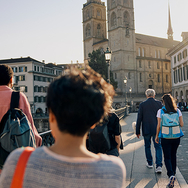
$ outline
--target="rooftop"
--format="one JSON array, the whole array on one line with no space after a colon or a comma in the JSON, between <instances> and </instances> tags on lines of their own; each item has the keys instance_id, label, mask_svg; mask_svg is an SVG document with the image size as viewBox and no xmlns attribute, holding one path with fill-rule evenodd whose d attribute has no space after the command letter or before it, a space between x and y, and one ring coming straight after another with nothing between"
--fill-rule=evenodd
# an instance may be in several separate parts
<instances>
[{"instance_id":1,"label":"rooftop","mask_svg":"<svg viewBox=\"0 0 188 188\"><path fill-rule=\"evenodd\" d=\"M0 63L8 63L23 62L28 62L33 61L44 64L45 63L43 63L28 56L28 57L15 58L5 59L0 60Z\"/></svg>"},{"instance_id":2,"label":"rooftop","mask_svg":"<svg viewBox=\"0 0 188 188\"><path fill-rule=\"evenodd\" d=\"M179 41L171 40L163 38L156 37L142 34L135 33L136 43L139 43L151 45L161 47L167 48L171 48L175 46L180 43Z\"/></svg>"},{"instance_id":3,"label":"rooftop","mask_svg":"<svg viewBox=\"0 0 188 188\"><path fill-rule=\"evenodd\" d=\"M105 3L103 2L100 1L102 0L88 0L87 3L83 4L83 7L85 7L90 4L93 3L98 4L104 6L105 6Z\"/></svg>"}]
</instances>

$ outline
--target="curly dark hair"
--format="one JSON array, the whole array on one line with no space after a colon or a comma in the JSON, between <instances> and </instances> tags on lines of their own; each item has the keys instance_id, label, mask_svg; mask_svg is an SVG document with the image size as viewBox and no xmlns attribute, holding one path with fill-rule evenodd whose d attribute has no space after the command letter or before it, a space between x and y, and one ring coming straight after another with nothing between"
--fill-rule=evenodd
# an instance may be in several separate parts
<instances>
[{"instance_id":1,"label":"curly dark hair","mask_svg":"<svg viewBox=\"0 0 188 188\"><path fill-rule=\"evenodd\" d=\"M62 76L51 83L48 89L47 98L47 107L52 111L56 118L58 125L59 131L66 132L78 136L82 136L89 130L91 126L103 119L105 115L107 115L110 109L113 97L115 93L112 85L107 83L101 76L89 67L88 66L86 71L80 71L76 69L73 70L67 75Z\"/></svg>"},{"instance_id":2,"label":"curly dark hair","mask_svg":"<svg viewBox=\"0 0 188 188\"><path fill-rule=\"evenodd\" d=\"M10 80L13 76L13 71L11 67L5 64L0 64L0 85L8 85L8 84Z\"/></svg>"}]
</instances>

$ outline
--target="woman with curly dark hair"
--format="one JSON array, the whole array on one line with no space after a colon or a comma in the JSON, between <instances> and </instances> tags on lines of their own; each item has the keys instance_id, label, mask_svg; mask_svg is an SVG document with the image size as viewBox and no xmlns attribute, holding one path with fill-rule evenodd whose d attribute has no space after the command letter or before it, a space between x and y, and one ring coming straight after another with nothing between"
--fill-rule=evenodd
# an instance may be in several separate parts
<instances>
[{"instance_id":1,"label":"woman with curly dark hair","mask_svg":"<svg viewBox=\"0 0 188 188\"><path fill-rule=\"evenodd\" d=\"M167 174L169 178L169 183L166 188L170 188L174 187L175 178L176 170L176 155L178 147L180 143L180 137L183 136L180 126L183 127L183 120L181 111L178 109L173 98L170 94L165 94L162 98L164 106L157 112L158 123L157 128L156 137L155 139L156 143L159 143L161 137L161 143L163 151L164 156L164 160L167 171ZM171 120L171 117L173 117L173 120ZM170 124L174 124L171 127Z\"/></svg>"}]
</instances>

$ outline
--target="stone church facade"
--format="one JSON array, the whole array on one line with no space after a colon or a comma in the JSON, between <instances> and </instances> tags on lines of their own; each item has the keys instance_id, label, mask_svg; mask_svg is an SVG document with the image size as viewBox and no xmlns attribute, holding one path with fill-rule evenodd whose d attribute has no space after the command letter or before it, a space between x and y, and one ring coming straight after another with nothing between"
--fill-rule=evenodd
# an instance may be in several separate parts
<instances>
[{"instance_id":1,"label":"stone church facade","mask_svg":"<svg viewBox=\"0 0 188 188\"><path fill-rule=\"evenodd\" d=\"M135 96L144 94L145 90L149 88L154 88L157 94L161 94L171 92L171 67L170 58L166 55L169 49L180 42L173 40L173 33L170 20L170 13L169 18L168 39L156 37L135 33L133 0L107 0L107 11L106 8L105 3L100 0L88 0L83 6L83 31L84 53L84 62L88 64L88 54L97 49L102 49L104 52L108 46L112 52L111 64L110 68L116 81L119 83L116 92L121 94L125 93L125 89L130 87L132 88L132 95ZM124 83L125 75L128 79L126 88Z\"/></svg>"}]
</instances>

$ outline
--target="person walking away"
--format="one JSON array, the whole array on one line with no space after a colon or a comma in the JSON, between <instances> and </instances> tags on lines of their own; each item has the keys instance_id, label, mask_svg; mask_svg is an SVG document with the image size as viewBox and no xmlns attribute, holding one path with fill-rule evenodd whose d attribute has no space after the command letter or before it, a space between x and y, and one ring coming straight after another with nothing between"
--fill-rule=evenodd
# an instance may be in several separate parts
<instances>
[{"instance_id":1,"label":"person walking away","mask_svg":"<svg viewBox=\"0 0 188 188\"><path fill-rule=\"evenodd\" d=\"M111 112L109 115L109 120L107 125L108 129L109 136L110 140L110 144L111 146L110 150L107 151L106 154L109 155L119 156L119 150L124 148L120 147L121 145L121 136L120 136L122 131L121 128L121 126L119 122L119 118L115 112Z\"/></svg>"},{"instance_id":2,"label":"person walking away","mask_svg":"<svg viewBox=\"0 0 188 188\"><path fill-rule=\"evenodd\" d=\"M184 99L183 106L184 111L186 111L187 103Z\"/></svg>"},{"instance_id":3,"label":"person walking away","mask_svg":"<svg viewBox=\"0 0 188 188\"><path fill-rule=\"evenodd\" d=\"M23 180L23 188L42 188L47 187L60 188L74 188L87 187L94 188L98 187L107 188L124 188L125 184L126 172L124 163L120 158L103 154L94 154L86 149L86 139L89 129L92 128L109 113L113 97L115 93L112 85L108 83L97 73L88 67L87 70L71 70L69 74L59 77L50 84L47 94L47 105L49 113L49 121L52 134L55 139L55 143L49 147L44 146L36 149L33 151L27 163ZM12 179L18 159L24 150L20 148L12 152L5 163L0 180L1 188L9 188L11 184Z\"/></svg>"},{"instance_id":4,"label":"person walking away","mask_svg":"<svg viewBox=\"0 0 188 188\"><path fill-rule=\"evenodd\" d=\"M88 150L94 153L104 153L108 155L113 155L118 157L119 155L119 149L123 149L123 146L120 134L121 134L121 126L119 122L119 118L116 113L111 110L111 111L108 116L109 117L105 117L102 123L96 126L95 128L90 130L88 135L88 139L86 141L87 146Z\"/></svg>"},{"instance_id":5,"label":"person walking away","mask_svg":"<svg viewBox=\"0 0 188 188\"><path fill-rule=\"evenodd\" d=\"M163 108L158 110L157 115L158 122L156 136L155 140L157 144L158 142L159 144L159 138L161 138L161 143L164 156L164 160L167 171L167 174L169 178L169 183L166 188L170 188L174 187L174 185L176 170L177 163L176 162L176 155L178 147L180 143L180 137L184 135L183 134L180 128L178 130L179 125L183 128L183 119L181 111L178 109L174 101L172 96L170 94L166 94L162 97L164 105L164 107ZM167 121L167 118L171 119L169 117L173 115L177 115L177 124L178 126L175 127L175 120L174 122L176 116L173 116L173 120ZM166 124L169 123L173 123L173 127L169 127L171 126ZM167 127L162 127L165 126Z\"/></svg>"},{"instance_id":6,"label":"person walking away","mask_svg":"<svg viewBox=\"0 0 188 188\"><path fill-rule=\"evenodd\" d=\"M162 171L162 151L161 144L155 142L155 138L157 125L157 119L156 114L157 116L157 112L161 107L162 109L162 104L160 101L156 100L155 99L155 90L151 89L147 89L145 93L147 98L147 100L143 102L139 105L139 109L137 118L136 127L136 134L138 138L140 137L140 133L141 123L142 125L142 134L144 138L145 148L145 154L147 162L146 166L149 168L153 168L153 159L151 151L151 138L152 140L155 148L155 152L156 160L155 159L156 167L156 173L161 173Z\"/></svg>"},{"instance_id":7,"label":"person walking away","mask_svg":"<svg viewBox=\"0 0 188 188\"><path fill-rule=\"evenodd\" d=\"M180 110L181 112L182 110L182 102L180 100L178 103L178 107Z\"/></svg>"},{"instance_id":8,"label":"person walking away","mask_svg":"<svg viewBox=\"0 0 188 188\"><path fill-rule=\"evenodd\" d=\"M13 85L13 72L11 67L10 66L1 64L0 67L0 121L1 121L3 117L9 109L10 107L11 97L13 90L11 89ZM34 124L32 116L30 109L30 106L28 101L27 98L24 93L20 92L19 107L26 115L31 124L35 137L36 145L37 147L41 146L42 142L42 138L39 135ZM0 172L1 174L1 169L4 167L0 165Z\"/></svg>"}]
</instances>

